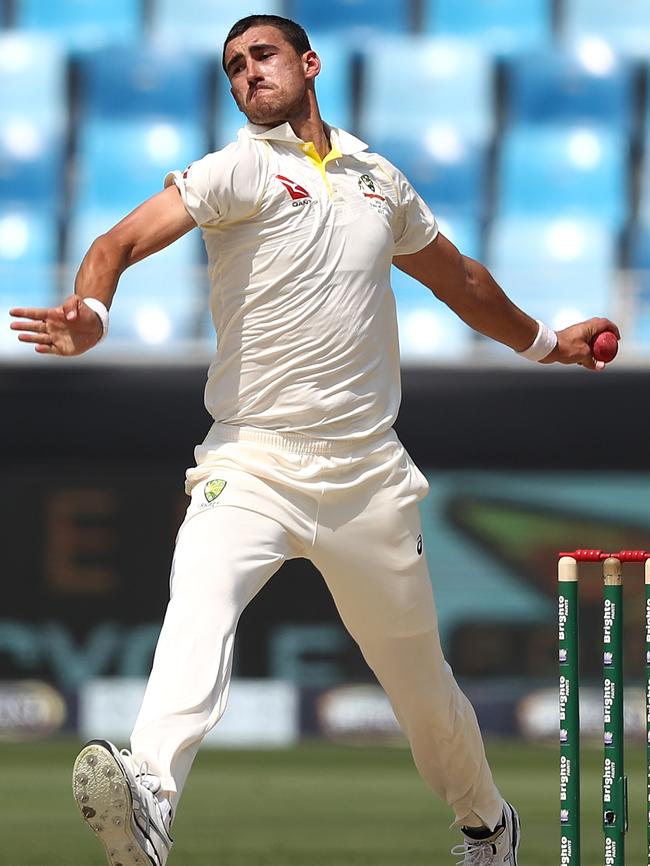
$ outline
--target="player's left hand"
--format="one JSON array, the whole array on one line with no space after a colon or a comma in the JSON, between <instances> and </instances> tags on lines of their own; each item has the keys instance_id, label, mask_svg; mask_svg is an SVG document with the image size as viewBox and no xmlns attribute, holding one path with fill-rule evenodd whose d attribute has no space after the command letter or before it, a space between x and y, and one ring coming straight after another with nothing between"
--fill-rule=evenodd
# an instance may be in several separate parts
<instances>
[{"instance_id":1,"label":"player's left hand","mask_svg":"<svg viewBox=\"0 0 650 866\"><path fill-rule=\"evenodd\" d=\"M606 366L604 362L595 360L592 353L592 344L597 335L606 331L612 331L620 340L620 333L618 328L610 319L596 317L570 326L557 332L558 342L554 350L540 363L549 364L555 362L565 364L577 364L591 370L598 371L603 370Z\"/></svg>"}]
</instances>

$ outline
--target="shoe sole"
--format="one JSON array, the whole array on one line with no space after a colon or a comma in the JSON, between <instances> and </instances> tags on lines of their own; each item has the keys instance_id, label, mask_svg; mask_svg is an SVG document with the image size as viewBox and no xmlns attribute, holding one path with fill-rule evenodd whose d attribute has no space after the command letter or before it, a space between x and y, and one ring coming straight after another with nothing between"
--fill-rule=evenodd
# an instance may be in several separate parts
<instances>
[{"instance_id":1,"label":"shoe sole","mask_svg":"<svg viewBox=\"0 0 650 866\"><path fill-rule=\"evenodd\" d=\"M104 746L89 744L79 754L73 767L73 790L74 798L85 821L104 846L109 863L113 866L159 866L142 848L132 830L133 804L131 792L123 771L119 763Z\"/></svg>"}]
</instances>

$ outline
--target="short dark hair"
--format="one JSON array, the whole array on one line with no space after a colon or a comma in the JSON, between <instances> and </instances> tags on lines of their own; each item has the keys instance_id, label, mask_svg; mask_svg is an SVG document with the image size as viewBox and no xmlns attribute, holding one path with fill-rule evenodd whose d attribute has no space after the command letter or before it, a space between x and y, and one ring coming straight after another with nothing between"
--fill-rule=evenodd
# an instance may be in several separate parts
<instances>
[{"instance_id":1,"label":"short dark hair","mask_svg":"<svg viewBox=\"0 0 650 866\"><path fill-rule=\"evenodd\" d=\"M254 26L272 26L281 31L287 40L293 47L298 55L302 56L306 52L311 50L310 41L304 29L297 23L290 19L270 14L255 14L240 19L233 25L225 39L222 54L222 64L225 71L225 51L228 44L231 40L241 35Z\"/></svg>"}]
</instances>

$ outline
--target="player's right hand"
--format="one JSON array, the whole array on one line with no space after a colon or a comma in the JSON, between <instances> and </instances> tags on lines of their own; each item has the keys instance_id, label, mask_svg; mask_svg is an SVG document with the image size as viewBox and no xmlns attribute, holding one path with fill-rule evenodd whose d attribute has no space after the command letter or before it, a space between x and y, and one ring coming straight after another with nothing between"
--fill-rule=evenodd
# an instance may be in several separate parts
<instances>
[{"instance_id":1,"label":"player's right hand","mask_svg":"<svg viewBox=\"0 0 650 866\"><path fill-rule=\"evenodd\" d=\"M101 338L103 333L101 321L95 312L88 307L80 296L73 294L68 297L61 306L49 308L14 308L9 311L11 316L21 320L10 323L11 329L18 332L18 341L34 344L35 351L41 354L52 354L66 356L80 355L95 346Z\"/></svg>"}]
</instances>

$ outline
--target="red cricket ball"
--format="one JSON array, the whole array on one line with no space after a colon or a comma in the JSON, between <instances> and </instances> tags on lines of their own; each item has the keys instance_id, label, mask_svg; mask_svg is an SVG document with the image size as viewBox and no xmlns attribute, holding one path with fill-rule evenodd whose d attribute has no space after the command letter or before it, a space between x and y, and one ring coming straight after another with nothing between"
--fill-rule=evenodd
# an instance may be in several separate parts
<instances>
[{"instance_id":1,"label":"red cricket ball","mask_svg":"<svg viewBox=\"0 0 650 866\"><path fill-rule=\"evenodd\" d=\"M594 340L592 346L592 352L595 360L607 363L611 362L616 357L618 350L618 340L615 334L610 331L606 331L599 334Z\"/></svg>"}]
</instances>

